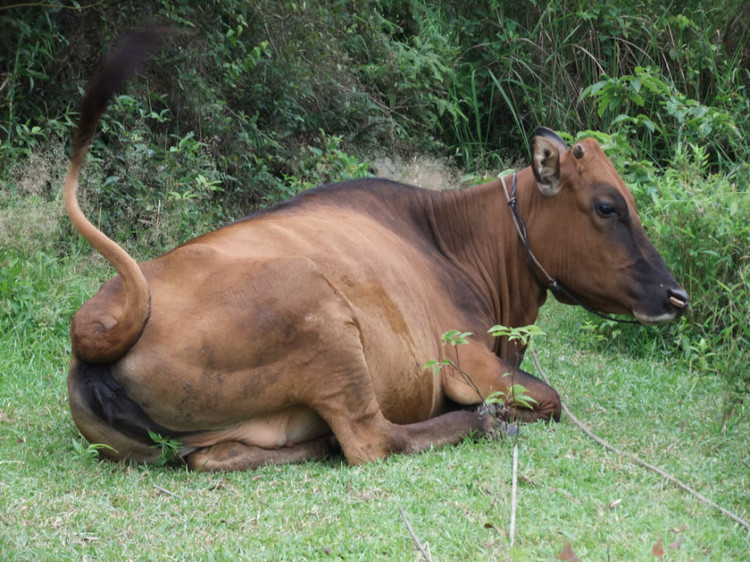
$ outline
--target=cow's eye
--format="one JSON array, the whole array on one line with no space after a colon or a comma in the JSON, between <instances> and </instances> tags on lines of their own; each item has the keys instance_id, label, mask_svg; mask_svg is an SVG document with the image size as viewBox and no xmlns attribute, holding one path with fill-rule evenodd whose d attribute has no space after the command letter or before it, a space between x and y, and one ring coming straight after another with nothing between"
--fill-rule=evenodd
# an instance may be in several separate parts
<instances>
[{"instance_id":1,"label":"cow's eye","mask_svg":"<svg viewBox=\"0 0 750 562\"><path fill-rule=\"evenodd\" d=\"M618 213L615 207L611 203L602 201L596 203L595 208L598 215L603 218L611 218L616 217Z\"/></svg>"}]
</instances>

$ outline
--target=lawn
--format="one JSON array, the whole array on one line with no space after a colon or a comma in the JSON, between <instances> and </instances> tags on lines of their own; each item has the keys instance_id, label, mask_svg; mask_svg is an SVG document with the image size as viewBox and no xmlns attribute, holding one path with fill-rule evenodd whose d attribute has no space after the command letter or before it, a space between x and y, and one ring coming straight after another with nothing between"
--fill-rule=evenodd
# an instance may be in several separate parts
<instances>
[{"instance_id":1,"label":"lawn","mask_svg":"<svg viewBox=\"0 0 750 562\"><path fill-rule=\"evenodd\" d=\"M517 523L513 550L509 545L508 527L511 507L512 440L466 442L458 446L351 468L339 459L223 475L190 473L181 467L156 468L99 461L78 434L68 414L65 381L69 350L66 326L72 313L108 273L99 260L82 254L59 259L40 253L25 260L6 259L2 289L5 306L14 319L0 341L0 559L200 560L417 560L422 557L406 527L400 509L435 560L554 560L568 542L580 560L653 560L652 547L661 540L666 560L750 560L750 533L718 512L625 458L603 450L564 417L560 424L523 426L519 443ZM658 350L634 354L593 345L579 326L587 319L584 311L553 304L545 309L539 323L549 335L534 342L543 367L573 412L609 442L669 471L705 495L747 520L750 516L750 416L742 409L723 419L723 381L666 361ZM533 372L529 358L523 366Z\"/></svg>"}]
</instances>

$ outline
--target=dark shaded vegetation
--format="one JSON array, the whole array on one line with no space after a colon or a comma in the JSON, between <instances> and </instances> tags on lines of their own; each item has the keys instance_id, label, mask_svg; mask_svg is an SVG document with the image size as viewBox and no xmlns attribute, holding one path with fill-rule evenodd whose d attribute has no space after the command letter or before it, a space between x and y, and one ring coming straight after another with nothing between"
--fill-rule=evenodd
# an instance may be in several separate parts
<instances>
[{"instance_id":1,"label":"dark shaded vegetation","mask_svg":"<svg viewBox=\"0 0 750 562\"><path fill-rule=\"evenodd\" d=\"M213 0L199 4L164 0L133 3L58 4L16 8L11 0L0 4L0 263L4 263L0 285L0 328L22 323L33 279L14 285L27 255L64 256L84 251L60 211L60 188L65 166L64 149L71 136L83 87L116 35L145 22L169 23L176 31L172 41L115 100L106 115L83 174L82 194L87 212L107 232L142 258L313 185L367 174L368 155L426 153L449 159L472 175L497 172L526 158L527 136L540 123L573 136L596 134L635 193L648 231L694 302L684 323L648 333L595 320L583 327L582 338L596 346L618 344L634 354L652 340L668 352L728 381L727 410L742 408L750 388L750 194L750 8L740 0L661 2L642 0L595 3L568 0L505 2L359 0L319 2Z\"/></svg>"}]
</instances>

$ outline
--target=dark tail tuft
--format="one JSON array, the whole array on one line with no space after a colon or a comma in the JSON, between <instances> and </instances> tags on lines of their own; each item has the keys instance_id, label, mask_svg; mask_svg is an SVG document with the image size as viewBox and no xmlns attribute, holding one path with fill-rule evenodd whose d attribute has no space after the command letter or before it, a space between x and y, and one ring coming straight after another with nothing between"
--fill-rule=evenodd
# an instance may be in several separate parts
<instances>
[{"instance_id":1,"label":"dark tail tuft","mask_svg":"<svg viewBox=\"0 0 750 562\"><path fill-rule=\"evenodd\" d=\"M155 25L139 30L131 31L121 38L101 65L98 71L88 85L82 104L82 113L73 143L74 153L90 143L93 137L100 118L113 94L130 78L134 75L140 65L159 48L172 33L172 29Z\"/></svg>"}]
</instances>

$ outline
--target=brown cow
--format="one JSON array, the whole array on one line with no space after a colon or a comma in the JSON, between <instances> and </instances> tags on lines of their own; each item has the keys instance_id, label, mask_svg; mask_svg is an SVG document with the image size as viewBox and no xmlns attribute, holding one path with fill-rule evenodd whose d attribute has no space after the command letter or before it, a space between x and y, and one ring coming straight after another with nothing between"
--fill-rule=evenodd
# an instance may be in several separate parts
<instances>
[{"instance_id":1,"label":"brown cow","mask_svg":"<svg viewBox=\"0 0 750 562\"><path fill-rule=\"evenodd\" d=\"M485 410L469 408L494 391L507 389L511 378L539 402L533 410L510 406L510 415L525 421L559 419L561 402L555 390L518 368L524 351L485 334L491 325L519 326L534 323L548 290L533 280L543 272L527 265L525 245L517 232L500 179L464 190L435 192L380 179L357 180L310 190L287 202L190 241L156 259L139 264L89 222L78 207L76 192L80 170L106 99L152 46L148 35L133 35L89 86L65 188L66 209L75 227L119 272L74 315L71 328L73 360L68 379L69 401L74 421L88 441L110 445L103 453L114 458L151 462L159 456L148 431L181 441L181 454L193 469L234 470L321 457L337 442L349 463L358 464L399 452L412 453L495 430L498 422ZM550 130L540 129L533 140L533 165L516 174L516 198L532 252L544 269L581 302L601 312L633 314L644 323L663 322L677 317L689 303L642 229L632 196L594 139L581 140L570 149ZM470 374L474 387L448 369L436 376L424 363L445 356L440 334L455 328L476 333L460 350L461 367Z\"/></svg>"}]
</instances>

